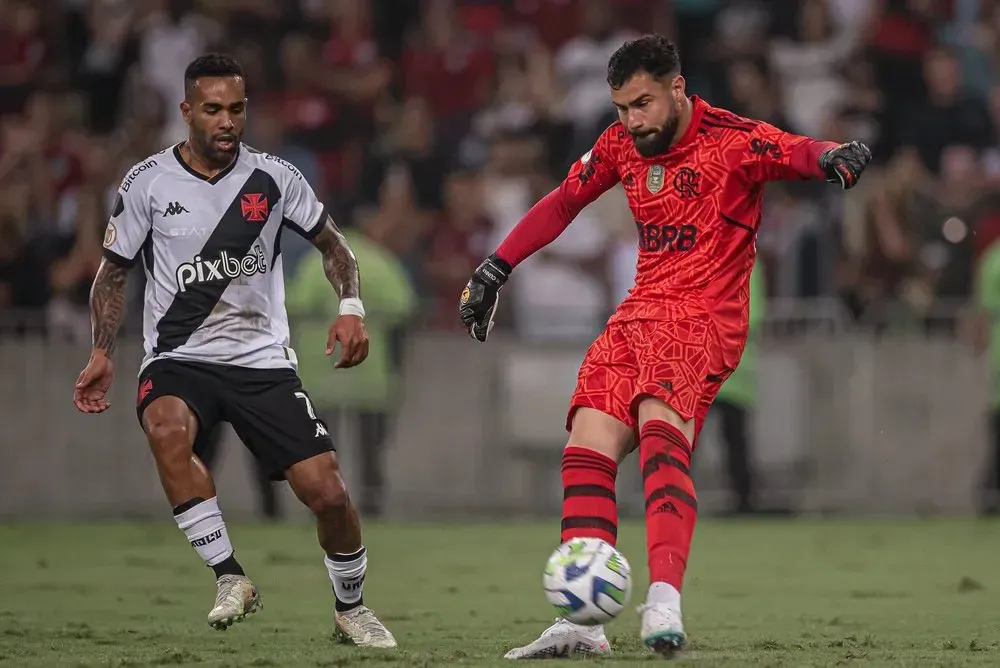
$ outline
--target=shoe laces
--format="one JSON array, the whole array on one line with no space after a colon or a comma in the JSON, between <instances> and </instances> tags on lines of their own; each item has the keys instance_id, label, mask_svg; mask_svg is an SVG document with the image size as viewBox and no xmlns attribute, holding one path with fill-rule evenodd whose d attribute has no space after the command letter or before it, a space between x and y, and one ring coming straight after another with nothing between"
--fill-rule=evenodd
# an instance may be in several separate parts
<instances>
[{"instance_id":1,"label":"shoe laces","mask_svg":"<svg viewBox=\"0 0 1000 668\"><path fill-rule=\"evenodd\" d=\"M216 608L220 605L227 599L233 595L233 590L240 581L239 576L229 575L222 575L217 581L218 590L216 600Z\"/></svg>"},{"instance_id":2,"label":"shoe laces","mask_svg":"<svg viewBox=\"0 0 1000 668\"><path fill-rule=\"evenodd\" d=\"M359 606L356 613L352 616L353 620L361 630L367 633L372 637L385 635L386 631L384 626L373 612L365 606Z\"/></svg>"}]
</instances>

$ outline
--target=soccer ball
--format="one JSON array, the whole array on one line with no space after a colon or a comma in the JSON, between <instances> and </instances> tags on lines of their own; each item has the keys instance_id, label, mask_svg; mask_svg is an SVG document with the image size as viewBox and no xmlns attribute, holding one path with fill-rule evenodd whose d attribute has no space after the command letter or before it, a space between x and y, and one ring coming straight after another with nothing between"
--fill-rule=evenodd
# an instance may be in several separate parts
<instances>
[{"instance_id":1,"label":"soccer ball","mask_svg":"<svg viewBox=\"0 0 1000 668\"><path fill-rule=\"evenodd\" d=\"M604 540L593 538L575 538L560 545L550 557L545 568L543 579L545 593L549 602L556 607L561 617L576 624L587 625L605 624L620 614L629 600L632 588L630 567L624 556L614 547Z\"/></svg>"}]
</instances>

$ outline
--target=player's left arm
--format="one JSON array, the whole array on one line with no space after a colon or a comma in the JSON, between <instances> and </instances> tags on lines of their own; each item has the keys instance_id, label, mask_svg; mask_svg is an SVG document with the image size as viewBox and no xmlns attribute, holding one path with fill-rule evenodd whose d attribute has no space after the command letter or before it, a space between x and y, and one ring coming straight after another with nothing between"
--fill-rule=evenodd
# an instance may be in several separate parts
<instances>
[{"instance_id":1,"label":"player's left arm","mask_svg":"<svg viewBox=\"0 0 1000 668\"><path fill-rule=\"evenodd\" d=\"M817 140L787 132L766 123L758 123L751 132L741 136L746 138L738 158L740 166L751 182L760 184L768 181L806 179L820 179L839 184L845 190L854 187L872 157L870 150L864 143L857 141L841 144Z\"/></svg>"},{"instance_id":2,"label":"player's left arm","mask_svg":"<svg viewBox=\"0 0 1000 668\"><path fill-rule=\"evenodd\" d=\"M334 367L345 368L356 366L365 360L369 351L369 340L363 322L365 313L360 296L360 272L357 260L346 239L331 217L327 215L318 233L312 240L314 245L323 254L323 265L325 274L340 299L339 315L329 330L326 353L331 356L338 341L341 345L341 355Z\"/></svg>"},{"instance_id":3,"label":"player's left arm","mask_svg":"<svg viewBox=\"0 0 1000 668\"><path fill-rule=\"evenodd\" d=\"M341 345L341 355L335 366L339 368L353 367L364 361L368 354L369 343L363 320L365 314L360 293L360 273L356 257L342 233L329 215L312 188L301 174L288 163L283 163L289 168L285 171L284 206L284 224L310 241L322 253L324 271L339 299L339 316L330 327L326 349L326 355L332 355L338 340Z\"/></svg>"}]
</instances>

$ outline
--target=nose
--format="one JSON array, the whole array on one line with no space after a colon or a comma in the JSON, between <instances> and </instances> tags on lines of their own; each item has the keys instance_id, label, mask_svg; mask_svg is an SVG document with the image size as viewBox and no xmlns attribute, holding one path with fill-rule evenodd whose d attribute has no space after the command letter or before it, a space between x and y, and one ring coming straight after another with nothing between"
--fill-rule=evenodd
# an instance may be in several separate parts
<instances>
[{"instance_id":1,"label":"nose","mask_svg":"<svg viewBox=\"0 0 1000 668\"><path fill-rule=\"evenodd\" d=\"M631 109L627 113L627 127L629 131L634 133L640 131L643 127L643 120L640 113L637 110Z\"/></svg>"},{"instance_id":2,"label":"nose","mask_svg":"<svg viewBox=\"0 0 1000 668\"><path fill-rule=\"evenodd\" d=\"M231 116L227 115L222 119L221 129L225 130L229 130L234 129L235 125Z\"/></svg>"}]
</instances>

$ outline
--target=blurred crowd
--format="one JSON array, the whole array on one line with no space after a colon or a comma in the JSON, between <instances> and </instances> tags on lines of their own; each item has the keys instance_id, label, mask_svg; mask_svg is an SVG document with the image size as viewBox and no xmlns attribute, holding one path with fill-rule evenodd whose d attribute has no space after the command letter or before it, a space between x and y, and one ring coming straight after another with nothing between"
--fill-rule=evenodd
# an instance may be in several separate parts
<instances>
[{"instance_id":1,"label":"blurred crowd","mask_svg":"<svg viewBox=\"0 0 1000 668\"><path fill-rule=\"evenodd\" d=\"M645 31L665 32L679 43L689 91L736 112L822 139L868 141L877 163L849 196L819 183L774 184L768 196L758 246L772 296L834 303L858 323L885 323L887 318L924 318L970 299L977 255L1000 236L1000 84L1000 3L996 0L19 0L0 0L0 323L0 331L39 327L83 340L89 336L86 303L113 194L126 167L187 136L178 110L186 64L208 49L234 53L245 68L250 106L246 143L294 162L314 186L338 222L375 246L416 297L412 315L423 327L455 330L457 298L471 271L541 195L551 189L615 116L605 81L607 58L622 42ZM591 338L631 284L635 267L636 234L620 188L590 206L557 242L524 264L511 286L502 323L532 338ZM309 246L289 237L282 244L291 293Z\"/></svg>"}]
</instances>

